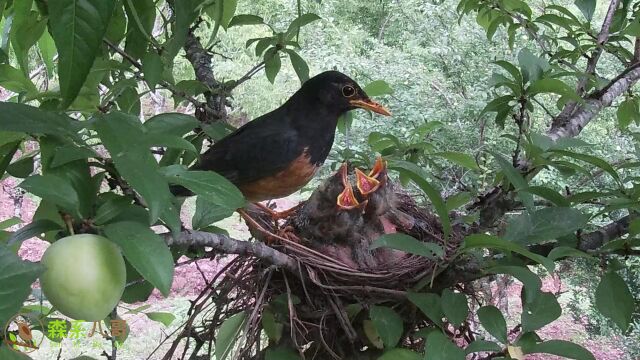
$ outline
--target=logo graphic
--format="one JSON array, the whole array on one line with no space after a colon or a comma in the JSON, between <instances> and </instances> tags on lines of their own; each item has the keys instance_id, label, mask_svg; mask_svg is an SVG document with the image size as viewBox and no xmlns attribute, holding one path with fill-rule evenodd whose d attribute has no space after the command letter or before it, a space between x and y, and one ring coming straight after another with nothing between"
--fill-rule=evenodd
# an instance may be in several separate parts
<instances>
[{"instance_id":1,"label":"logo graphic","mask_svg":"<svg viewBox=\"0 0 640 360\"><path fill-rule=\"evenodd\" d=\"M45 336L42 331L31 331L34 329L44 329L43 323L37 318L30 316L27 314L17 314L9 320L2 330L4 342L9 348L15 351L23 353L29 353L37 350L43 341Z\"/></svg>"}]
</instances>

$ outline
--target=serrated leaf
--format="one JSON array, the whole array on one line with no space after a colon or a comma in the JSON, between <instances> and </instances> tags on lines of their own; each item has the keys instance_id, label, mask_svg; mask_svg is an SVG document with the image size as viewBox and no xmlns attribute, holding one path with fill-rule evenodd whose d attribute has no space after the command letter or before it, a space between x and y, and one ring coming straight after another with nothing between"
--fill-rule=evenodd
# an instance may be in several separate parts
<instances>
[{"instance_id":1,"label":"serrated leaf","mask_svg":"<svg viewBox=\"0 0 640 360\"><path fill-rule=\"evenodd\" d=\"M425 347L426 351L426 355L425 359L432 360L465 360L465 351L453 344L450 339L440 332L434 331L429 334L427 338Z\"/></svg>"},{"instance_id":2,"label":"serrated leaf","mask_svg":"<svg viewBox=\"0 0 640 360\"><path fill-rule=\"evenodd\" d=\"M145 79L150 89L155 89L156 85L162 80L162 76L164 69L161 56L154 51L151 51L146 53L142 60L142 68Z\"/></svg>"},{"instance_id":3,"label":"serrated leaf","mask_svg":"<svg viewBox=\"0 0 640 360\"><path fill-rule=\"evenodd\" d=\"M127 34L125 42L125 52L135 59L141 58L145 53L149 43L150 35L152 32L156 16L156 9L154 0L123 0L124 6L126 14L126 18L129 19L129 25L127 29Z\"/></svg>"},{"instance_id":4,"label":"serrated leaf","mask_svg":"<svg viewBox=\"0 0 640 360\"><path fill-rule=\"evenodd\" d=\"M560 246L552 249L547 256L550 259L554 261L561 258L572 257L580 257L589 258L593 257L589 254L574 248L565 246Z\"/></svg>"},{"instance_id":5,"label":"serrated leaf","mask_svg":"<svg viewBox=\"0 0 640 360\"><path fill-rule=\"evenodd\" d=\"M71 104L78 94L92 66L105 33L114 7L114 0L57 0L49 3L49 28L57 48L59 57L58 62L58 72L61 92L63 99L61 106L65 108Z\"/></svg>"},{"instance_id":6,"label":"serrated leaf","mask_svg":"<svg viewBox=\"0 0 640 360\"><path fill-rule=\"evenodd\" d=\"M31 193L45 200L53 203L70 212L75 216L79 216L79 199L78 194L68 180L58 176L49 174L47 175L36 175L29 177L22 182L19 186Z\"/></svg>"},{"instance_id":7,"label":"serrated leaf","mask_svg":"<svg viewBox=\"0 0 640 360\"><path fill-rule=\"evenodd\" d=\"M442 299L442 307L444 314L450 322L456 327L462 324L467 318L469 310L467 298L464 294L460 293L454 292L448 289L445 289L442 294L441 301Z\"/></svg>"},{"instance_id":8,"label":"serrated leaf","mask_svg":"<svg viewBox=\"0 0 640 360\"><path fill-rule=\"evenodd\" d=\"M518 55L518 60L521 70L523 76L523 80L526 84L527 81L534 82L542 77L543 73L549 69L549 63L543 58L539 57L534 54L527 48L523 48Z\"/></svg>"},{"instance_id":9,"label":"serrated leaf","mask_svg":"<svg viewBox=\"0 0 640 360\"><path fill-rule=\"evenodd\" d=\"M233 17L229 23L228 27L230 28L235 26L252 25L264 24L264 20L262 17L254 15L246 14L240 14L242 15L237 15Z\"/></svg>"},{"instance_id":10,"label":"serrated leaf","mask_svg":"<svg viewBox=\"0 0 640 360\"><path fill-rule=\"evenodd\" d=\"M53 221L45 219L38 219L26 225L12 234L11 236L7 241L7 245L19 247L20 244L25 240L35 237L39 236L44 233L51 231L58 230L62 229L59 224Z\"/></svg>"},{"instance_id":11,"label":"serrated leaf","mask_svg":"<svg viewBox=\"0 0 640 360\"><path fill-rule=\"evenodd\" d=\"M410 179L423 190L428 197L435 209L440 219L445 237L448 237L451 231L451 225L448 210L445 203L440 194L441 193L427 181L423 170L416 165L406 161L393 160L395 161L389 161L389 168L398 171L403 176Z\"/></svg>"},{"instance_id":12,"label":"serrated leaf","mask_svg":"<svg viewBox=\"0 0 640 360\"><path fill-rule=\"evenodd\" d=\"M615 180L619 181L620 179L618 174L614 168L605 160L591 155L579 153L574 152L566 150L552 150L552 152L558 154L569 157L586 162L599 168L603 170L613 177Z\"/></svg>"},{"instance_id":13,"label":"serrated leaf","mask_svg":"<svg viewBox=\"0 0 640 360\"><path fill-rule=\"evenodd\" d=\"M192 191L200 197L208 201L233 210L243 207L245 203L244 197L237 187L220 175L212 171L187 171L182 165L173 165L162 169L163 173L171 183L183 186Z\"/></svg>"},{"instance_id":14,"label":"serrated leaf","mask_svg":"<svg viewBox=\"0 0 640 360\"><path fill-rule=\"evenodd\" d=\"M169 327L176 317L173 314L165 312L148 312L144 314L150 319L161 323L166 327Z\"/></svg>"},{"instance_id":15,"label":"serrated leaf","mask_svg":"<svg viewBox=\"0 0 640 360\"><path fill-rule=\"evenodd\" d=\"M161 133L181 136L191 131L199 125L198 120L192 116L180 113L163 113L149 118L143 125L146 130L150 133Z\"/></svg>"},{"instance_id":16,"label":"serrated leaf","mask_svg":"<svg viewBox=\"0 0 640 360\"><path fill-rule=\"evenodd\" d=\"M265 73L269 81L273 84L277 75L280 70L281 66L281 60L277 51L275 47L273 47L266 51L264 56L265 68Z\"/></svg>"},{"instance_id":17,"label":"serrated leaf","mask_svg":"<svg viewBox=\"0 0 640 360\"><path fill-rule=\"evenodd\" d=\"M115 218L119 215L126 209L131 206L132 200L129 198L121 196L117 196L110 199L105 202L97 209L96 214L94 218L94 223L97 225L102 225L107 223L111 220Z\"/></svg>"},{"instance_id":18,"label":"serrated leaf","mask_svg":"<svg viewBox=\"0 0 640 360\"><path fill-rule=\"evenodd\" d=\"M502 314L499 309L494 306L485 306L478 309L477 314L480 321L483 327L495 338L504 344L508 344L506 322Z\"/></svg>"},{"instance_id":19,"label":"serrated leaf","mask_svg":"<svg viewBox=\"0 0 640 360\"><path fill-rule=\"evenodd\" d=\"M29 176L33 172L34 168L34 161L33 156L26 156L12 163L7 167L6 171L12 176L19 178L25 178Z\"/></svg>"},{"instance_id":20,"label":"serrated leaf","mask_svg":"<svg viewBox=\"0 0 640 360\"><path fill-rule=\"evenodd\" d=\"M369 313L371 320L386 348L391 348L395 347L403 333L403 323L402 319L393 309L382 306L372 306Z\"/></svg>"},{"instance_id":21,"label":"serrated leaf","mask_svg":"<svg viewBox=\"0 0 640 360\"><path fill-rule=\"evenodd\" d=\"M561 316L562 310L556 298L556 296L548 292L541 292L530 302L524 303L521 317L523 332L535 331L554 321Z\"/></svg>"},{"instance_id":22,"label":"serrated leaf","mask_svg":"<svg viewBox=\"0 0 640 360\"><path fill-rule=\"evenodd\" d=\"M633 316L635 306L633 296L624 280L616 272L610 271L603 276L596 290L595 294L596 306L603 315L613 321L621 331L625 332L628 328Z\"/></svg>"},{"instance_id":23,"label":"serrated leaf","mask_svg":"<svg viewBox=\"0 0 640 360\"><path fill-rule=\"evenodd\" d=\"M416 352L407 349L399 348L395 348L384 352L377 360L422 360L423 356Z\"/></svg>"},{"instance_id":24,"label":"serrated leaf","mask_svg":"<svg viewBox=\"0 0 640 360\"><path fill-rule=\"evenodd\" d=\"M446 152L434 153L430 155L432 155L441 157L457 164L468 169L475 170L480 170L474 158L468 154L457 152L448 151Z\"/></svg>"},{"instance_id":25,"label":"serrated leaf","mask_svg":"<svg viewBox=\"0 0 640 360\"><path fill-rule=\"evenodd\" d=\"M300 57L298 53L290 49L284 50L289 54L289 58L294 69L301 83L303 83L309 79L309 68L305 60Z\"/></svg>"},{"instance_id":26,"label":"serrated leaf","mask_svg":"<svg viewBox=\"0 0 640 360\"><path fill-rule=\"evenodd\" d=\"M467 236L464 240L464 249L485 248L490 248L514 252L526 257L544 266L549 272L553 272L555 267L554 262L545 257L531 252L519 245L505 240L495 236L484 234L474 234Z\"/></svg>"},{"instance_id":27,"label":"serrated leaf","mask_svg":"<svg viewBox=\"0 0 640 360\"><path fill-rule=\"evenodd\" d=\"M527 354L540 353L551 354L561 356L565 358L579 360L596 360L593 354L589 351L581 346L571 342L562 340L549 340L534 345L527 349Z\"/></svg>"},{"instance_id":28,"label":"serrated leaf","mask_svg":"<svg viewBox=\"0 0 640 360\"><path fill-rule=\"evenodd\" d=\"M196 197L196 208L192 220L192 225L193 229L202 229L216 222L226 218L232 215L234 210L227 207L218 205L215 203L207 200L201 196Z\"/></svg>"},{"instance_id":29,"label":"serrated leaf","mask_svg":"<svg viewBox=\"0 0 640 360\"><path fill-rule=\"evenodd\" d=\"M140 141L144 136L141 125L136 117L118 112L113 112L105 116L98 118L94 125L105 146L110 153L117 170L120 174L144 199L150 209L150 223L155 223L164 208L168 206L171 197L167 181L159 172L158 164L144 143Z\"/></svg>"},{"instance_id":30,"label":"serrated leaf","mask_svg":"<svg viewBox=\"0 0 640 360\"><path fill-rule=\"evenodd\" d=\"M220 327L216 338L215 347L216 360L222 360L226 359L233 347L241 330L246 318L246 312L240 312L233 315L224 321Z\"/></svg>"},{"instance_id":31,"label":"serrated leaf","mask_svg":"<svg viewBox=\"0 0 640 360\"><path fill-rule=\"evenodd\" d=\"M494 158L498 163L502 170L505 176L512 185L517 192L518 192L518 196L528 210L530 211L534 209L533 196L529 193L520 190L528 188L528 185L526 180L519 171L514 168L513 165L498 153L493 151L488 151Z\"/></svg>"},{"instance_id":32,"label":"serrated leaf","mask_svg":"<svg viewBox=\"0 0 640 360\"><path fill-rule=\"evenodd\" d=\"M469 354L477 352L500 352L503 348L498 344L492 341L480 340L475 340L465 348L465 354Z\"/></svg>"},{"instance_id":33,"label":"serrated leaf","mask_svg":"<svg viewBox=\"0 0 640 360\"><path fill-rule=\"evenodd\" d=\"M384 234L379 237L370 245L370 249L372 250L380 248L389 248L399 250L408 253L423 256L429 258L441 258L444 254L442 247L434 243L431 243L420 241L408 235L400 233L394 233L390 234Z\"/></svg>"},{"instance_id":34,"label":"serrated leaf","mask_svg":"<svg viewBox=\"0 0 640 360\"><path fill-rule=\"evenodd\" d=\"M300 28L314 21L322 19L316 14L311 13L307 13L300 16L291 22L285 34L285 40L290 40L296 35Z\"/></svg>"},{"instance_id":35,"label":"serrated leaf","mask_svg":"<svg viewBox=\"0 0 640 360\"><path fill-rule=\"evenodd\" d=\"M550 201L555 205L561 207L568 207L572 204L569 201L556 191L552 189L546 187L540 186L531 186L521 190L521 191L525 191L543 198Z\"/></svg>"},{"instance_id":36,"label":"serrated leaf","mask_svg":"<svg viewBox=\"0 0 640 360\"><path fill-rule=\"evenodd\" d=\"M524 245L530 245L555 240L563 236L571 234L576 231L585 227L589 220L590 216L584 214L579 210L574 208L560 207L550 207L537 210L530 213L523 213L514 217L509 220L504 237L506 239Z\"/></svg>"},{"instance_id":37,"label":"serrated leaf","mask_svg":"<svg viewBox=\"0 0 640 360\"><path fill-rule=\"evenodd\" d=\"M632 122L640 120L640 113L636 99L627 99L619 105L616 113L618 121L618 127L623 130L627 128Z\"/></svg>"},{"instance_id":38,"label":"serrated leaf","mask_svg":"<svg viewBox=\"0 0 640 360\"><path fill-rule=\"evenodd\" d=\"M33 94L37 93L37 89L31 80L24 75L21 71L7 64L0 64L0 86L10 91L17 93L25 92L29 94Z\"/></svg>"},{"instance_id":39,"label":"serrated leaf","mask_svg":"<svg viewBox=\"0 0 640 360\"><path fill-rule=\"evenodd\" d=\"M409 300L419 308L432 322L441 327L442 327L442 319L444 315L442 308L441 301L440 297L436 294L430 293L419 293L409 292L407 296Z\"/></svg>"},{"instance_id":40,"label":"serrated leaf","mask_svg":"<svg viewBox=\"0 0 640 360\"><path fill-rule=\"evenodd\" d=\"M125 221L105 225L104 232L107 238L117 244L122 248L124 256L139 273L165 296L169 295L174 273L174 265L172 256L168 247L161 237L146 226L141 223L130 221Z\"/></svg>"},{"instance_id":41,"label":"serrated leaf","mask_svg":"<svg viewBox=\"0 0 640 360\"><path fill-rule=\"evenodd\" d=\"M22 260L5 246L0 243L0 290L0 319L0 323L4 324L19 311L27 297L31 292L31 285L38 277L43 269L41 265Z\"/></svg>"},{"instance_id":42,"label":"serrated leaf","mask_svg":"<svg viewBox=\"0 0 640 360\"><path fill-rule=\"evenodd\" d=\"M587 20L589 22L591 22L594 13L596 8L597 1L595 0L575 0L574 3L580 10Z\"/></svg>"},{"instance_id":43,"label":"serrated leaf","mask_svg":"<svg viewBox=\"0 0 640 360\"><path fill-rule=\"evenodd\" d=\"M77 132L80 128L80 124L76 121L68 117L54 113L41 110L37 108L23 104L7 102L0 102L0 130L33 134L44 134L57 135L67 138L78 139Z\"/></svg>"},{"instance_id":44,"label":"serrated leaf","mask_svg":"<svg viewBox=\"0 0 640 360\"><path fill-rule=\"evenodd\" d=\"M554 93L575 101L580 101L581 98L577 95L575 91L568 85L560 80L556 79L548 78L544 78L536 81L531 84L527 89L528 93L535 95L541 93Z\"/></svg>"}]
</instances>

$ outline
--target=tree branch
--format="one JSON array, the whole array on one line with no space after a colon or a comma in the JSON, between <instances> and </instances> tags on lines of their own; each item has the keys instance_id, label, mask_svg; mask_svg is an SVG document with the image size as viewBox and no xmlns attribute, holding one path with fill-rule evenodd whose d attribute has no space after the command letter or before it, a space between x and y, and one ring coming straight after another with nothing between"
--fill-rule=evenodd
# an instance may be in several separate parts
<instances>
[{"instance_id":1,"label":"tree branch","mask_svg":"<svg viewBox=\"0 0 640 360\"><path fill-rule=\"evenodd\" d=\"M634 85L640 78L640 66L635 64L610 82L605 88L590 95L581 106L577 107L571 116L562 122L552 124L551 128L547 134L554 141L560 138L577 136L588 123L605 108L611 106L613 100L620 96Z\"/></svg>"},{"instance_id":2,"label":"tree branch","mask_svg":"<svg viewBox=\"0 0 640 360\"><path fill-rule=\"evenodd\" d=\"M599 248L610 241L614 240L628 233L630 221L630 214L620 219L602 227L595 231L579 236L579 242L578 249L585 251L595 250Z\"/></svg>"},{"instance_id":3,"label":"tree branch","mask_svg":"<svg viewBox=\"0 0 640 360\"><path fill-rule=\"evenodd\" d=\"M186 247L190 246L201 247L210 247L218 251L229 254L246 255L262 259L269 262L274 265L282 267L296 273L298 268L296 261L289 256L272 248L261 242L252 242L234 239L226 235L197 231L183 231L178 239L174 239L171 235L167 233L162 235L166 243L170 246Z\"/></svg>"}]
</instances>

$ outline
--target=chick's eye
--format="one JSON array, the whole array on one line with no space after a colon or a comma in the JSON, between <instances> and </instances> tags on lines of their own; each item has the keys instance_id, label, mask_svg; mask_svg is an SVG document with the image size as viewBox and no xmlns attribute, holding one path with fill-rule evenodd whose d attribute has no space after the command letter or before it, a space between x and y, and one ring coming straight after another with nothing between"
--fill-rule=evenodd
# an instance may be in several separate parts
<instances>
[{"instance_id":1,"label":"chick's eye","mask_svg":"<svg viewBox=\"0 0 640 360\"><path fill-rule=\"evenodd\" d=\"M351 97L355 95L356 92L353 86L349 85L347 85L342 88L342 92L343 96L347 97Z\"/></svg>"}]
</instances>

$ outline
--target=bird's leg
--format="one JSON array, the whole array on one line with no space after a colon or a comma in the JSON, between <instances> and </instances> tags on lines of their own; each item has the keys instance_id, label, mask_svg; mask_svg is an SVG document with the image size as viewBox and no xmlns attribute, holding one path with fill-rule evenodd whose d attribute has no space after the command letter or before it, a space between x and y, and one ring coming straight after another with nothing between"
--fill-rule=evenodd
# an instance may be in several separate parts
<instances>
[{"instance_id":1,"label":"bird's leg","mask_svg":"<svg viewBox=\"0 0 640 360\"><path fill-rule=\"evenodd\" d=\"M360 204L355 195L351 184L348 179L347 166L345 162L339 170L341 176L344 189L337 197L336 203L340 209L349 210L358 207Z\"/></svg>"},{"instance_id":2,"label":"bird's leg","mask_svg":"<svg viewBox=\"0 0 640 360\"><path fill-rule=\"evenodd\" d=\"M286 210L280 211L276 211L261 203L255 203L255 205L263 210L268 214L270 215L273 220L277 222L279 220L288 218L291 214L298 210L302 205L302 203L301 203Z\"/></svg>"},{"instance_id":3,"label":"bird's leg","mask_svg":"<svg viewBox=\"0 0 640 360\"><path fill-rule=\"evenodd\" d=\"M265 242L270 245L277 240L282 239L282 237L271 232L267 230L261 225L243 209L237 209L237 211L245 221L250 229L252 228L265 235Z\"/></svg>"}]
</instances>

